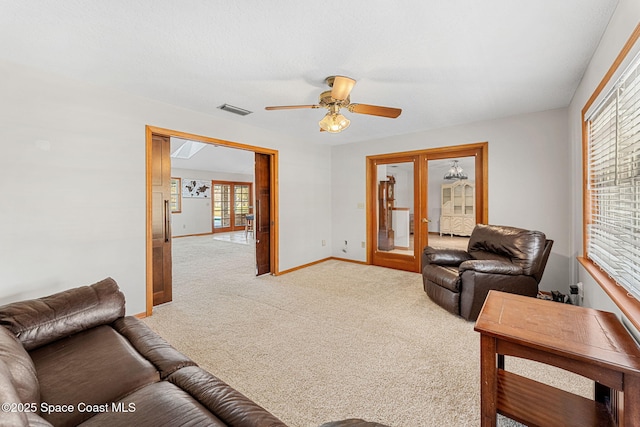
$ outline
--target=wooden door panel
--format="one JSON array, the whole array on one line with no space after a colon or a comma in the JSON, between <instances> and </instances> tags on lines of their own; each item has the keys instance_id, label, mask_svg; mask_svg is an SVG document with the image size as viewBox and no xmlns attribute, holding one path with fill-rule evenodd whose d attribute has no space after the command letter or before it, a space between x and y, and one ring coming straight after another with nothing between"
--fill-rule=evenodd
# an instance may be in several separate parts
<instances>
[{"instance_id":1,"label":"wooden door panel","mask_svg":"<svg viewBox=\"0 0 640 427\"><path fill-rule=\"evenodd\" d=\"M172 301L172 270L171 247L171 229L170 225L171 217L170 207L171 193L170 139L169 137L153 134L152 139L151 170L152 196L151 207L152 241L152 272L153 306Z\"/></svg>"},{"instance_id":2,"label":"wooden door panel","mask_svg":"<svg viewBox=\"0 0 640 427\"><path fill-rule=\"evenodd\" d=\"M388 156L377 156L368 160L369 224L370 253L369 260L375 265L411 271L419 271L421 239L419 233L414 232L412 239L410 231L411 227L409 218L405 221L400 217L404 212L413 213L414 230L419 230L420 226L415 225L416 218L421 218L421 201L418 183L420 179L419 157L408 155L399 156L392 155ZM401 236L406 236L404 242L395 242L396 232ZM399 225L404 228L396 230Z\"/></svg>"},{"instance_id":3,"label":"wooden door panel","mask_svg":"<svg viewBox=\"0 0 640 427\"><path fill-rule=\"evenodd\" d=\"M271 245L270 237L271 225L271 218L270 214L271 206L270 182L271 170L270 166L271 156L266 154L255 153L255 172L256 192L255 215L255 226L254 226L256 242L256 275L266 274L271 272L271 255L270 251Z\"/></svg>"}]
</instances>

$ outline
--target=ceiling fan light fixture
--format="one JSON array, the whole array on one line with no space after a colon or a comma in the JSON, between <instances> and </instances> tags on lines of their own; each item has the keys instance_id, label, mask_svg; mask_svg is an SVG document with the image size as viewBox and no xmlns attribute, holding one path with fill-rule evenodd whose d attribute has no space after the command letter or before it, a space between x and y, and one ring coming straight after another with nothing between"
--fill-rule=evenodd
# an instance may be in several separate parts
<instances>
[{"instance_id":1,"label":"ceiling fan light fixture","mask_svg":"<svg viewBox=\"0 0 640 427\"><path fill-rule=\"evenodd\" d=\"M355 80L344 76L331 76L326 79L326 83L331 89L320 94L318 104L306 105L266 106L264 110L280 110L316 108L325 108L329 111L322 120L318 123L321 131L326 131L332 133L338 133L349 127L350 121L340 113L340 108L345 108L352 113L369 115L381 117L396 118L401 114L402 110L398 108L386 107L367 104L351 104L350 97L350 93L356 82Z\"/></svg>"},{"instance_id":2,"label":"ceiling fan light fixture","mask_svg":"<svg viewBox=\"0 0 640 427\"><path fill-rule=\"evenodd\" d=\"M338 133L349 127L351 121L341 114L331 113L333 112L328 112L325 116L319 123L320 128L328 132L333 133Z\"/></svg>"}]
</instances>

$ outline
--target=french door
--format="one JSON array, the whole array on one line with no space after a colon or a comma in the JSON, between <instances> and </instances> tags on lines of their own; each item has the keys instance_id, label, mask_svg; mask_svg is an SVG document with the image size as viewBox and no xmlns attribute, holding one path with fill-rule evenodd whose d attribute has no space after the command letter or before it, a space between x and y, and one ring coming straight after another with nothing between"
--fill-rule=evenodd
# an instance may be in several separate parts
<instances>
[{"instance_id":1,"label":"french door","mask_svg":"<svg viewBox=\"0 0 640 427\"><path fill-rule=\"evenodd\" d=\"M214 233L221 232L235 231L244 229L246 224L246 215L251 214L253 207L253 202L252 183L240 182L234 182L212 181L212 229Z\"/></svg>"},{"instance_id":2,"label":"french door","mask_svg":"<svg viewBox=\"0 0 640 427\"><path fill-rule=\"evenodd\" d=\"M395 153L367 157L367 263L375 265L416 272L420 272L421 254L424 247L428 245L429 232L432 221L439 221L438 206L429 206L429 186L431 161L468 157L473 158L474 172L470 179L475 180L475 223L488 223L487 190L487 165L488 143L481 143L431 149L411 152Z\"/></svg>"},{"instance_id":3,"label":"french door","mask_svg":"<svg viewBox=\"0 0 640 427\"><path fill-rule=\"evenodd\" d=\"M368 195L369 213L368 238L372 264L376 265L411 271L415 271L423 238L420 232L421 207L422 203L420 187L422 172L419 155L387 155L368 159Z\"/></svg>"}]
</instances>

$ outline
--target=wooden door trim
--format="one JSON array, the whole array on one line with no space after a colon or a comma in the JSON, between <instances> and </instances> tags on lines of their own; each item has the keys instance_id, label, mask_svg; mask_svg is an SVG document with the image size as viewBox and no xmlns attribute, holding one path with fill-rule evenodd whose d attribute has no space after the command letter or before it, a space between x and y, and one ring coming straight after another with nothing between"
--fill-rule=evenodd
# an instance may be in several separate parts
<instances>
[{"instance_id":1,"label":"wooden door trim","mask_svg":"<svg viewBox=\"0 0 640 427\"><path fill-rule=\"evenodd\" d=\"M428 149L390 153L367 156L366 179L366 212L367 252L366 263L372 265L376 239L376 220L377 198L376 178L377 172L375 165L381 161L392 163L409 158L420 157L419 163L414 171L414 176L421 181L428 179L427 172L427 161L459 157L475 157L476 207L476 222L485 224L489 222L488 215L488 141L454 146L437 147ZM418 184L414 188L414 197L418 200L421 211L425 211L427 202L420 193ZM416 212L414 220L414 235L422 230L423 225Z\"/></svg>"},{"instance_id":2,"label":"wooden door trim","mask_svg":"<svg viewBox=\"0 0 640 427\"><path fill-rule=\"evenodd\" d=\"M146 185L146 311L146 315L151 317L153 308L152 258L152 227L151 220L152 216L151 207L152 196L151 187L151 176L152 166L151 161L152 135L155 134L186 139L259 153L270 155L271 163L271 172L270 176L271 196L270 213L273 224L270 246L271 254L271 270L274 275L279 275L279 227L278 208L279 204L278 169L278 150L230 141L169 129L153 126L145 125L146 153L145 165Z\"/></svg>"}]
</instances>

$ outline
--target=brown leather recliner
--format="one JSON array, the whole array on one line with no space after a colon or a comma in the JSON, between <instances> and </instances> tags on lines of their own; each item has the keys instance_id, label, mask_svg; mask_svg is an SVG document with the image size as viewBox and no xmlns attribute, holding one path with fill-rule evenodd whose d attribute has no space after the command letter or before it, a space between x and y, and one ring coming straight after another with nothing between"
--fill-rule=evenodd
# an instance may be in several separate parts
<instances>
[{"instance_id":1,"label":"brown leather recliner","mask_svg":"<svg viewBox=\"0 0 640 427\"><path fill-rule=\"evenodd\" d=\"M422 255L422 269L424 290L431 299L447 310L468 320L476 321L489 290L495 290L535 297L554 241L546 239L545 233L512 227L479 224L474 228L469 241L467 251L455 249L440 249L426 246Z\"/></svg>"}]
</instances>

